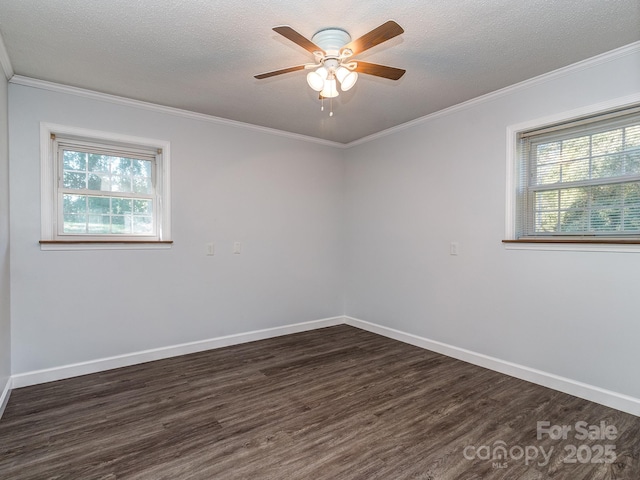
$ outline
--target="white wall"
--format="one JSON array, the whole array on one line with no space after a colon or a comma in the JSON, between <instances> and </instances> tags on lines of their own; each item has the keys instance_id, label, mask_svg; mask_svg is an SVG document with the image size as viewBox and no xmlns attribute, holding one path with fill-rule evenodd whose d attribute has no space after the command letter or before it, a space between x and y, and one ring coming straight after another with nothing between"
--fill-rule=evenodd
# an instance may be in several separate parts
<instances>
[{"instance_id":1,"label":"white wall","mask_svg":"<svg viewBox=\"0 0 640 480\"><path fill-rule=\"evenodd\" d=\"M640 362L637 286L640 279L640 254L518 251L504 249L506 150L507 126L640 92L640 53L621 56L510 90L345 151L326 146L225 125L14 84L9 86L10 121L12 372L17 374L182 343L335 316L342 314L639 398L640 383L634 369ZM42 121L172 141L173 249L164 251L43 252L39 249L40 223L38 128ZM216 256L205 257L205 242L216 242ZM233 240L243 241L243 254L230 254ZM460 255L449 256L449 242L459 241ZM0 323L0 339L8 335L7 321Z\"/></svg>"},{"instance_id":2,"label":"white wall","mask_svg":"<svg viewBox=\"0 0 640 480\"><path fill-rule=\"evenodd\" d=\"M506 135L507 126L640 92L640 52L636 52L526 85L427 120L412 127L350 149L347 153L346 186L346 315L613 391L640 398L640 380L636 368L640 364L638 290L640 283L640 253L592 253L506 250L501 242L505 231ZM459 256L449 256L449 242L459 241Z\"/></svg>"},{"instance_id":3,"label":"white wall","mask_svg":"<svg viewBox=\"0 0 640 480\"><path fill-rule=\"evenodd\" d=\"M9 160L8 137L8 105L7 82L6 77L0 71L0 396L2 395L11 374L11 344L10 321L10 289L9 266ZM0 400L0 414L2 409Z\"/></svg>"},{"instance_id":4,"label":"white wall","mask_svg":"<svg viewBox=\"0 0 640 480\"><path fill-rule=\"evenodd\" d=\"M9 87L10 110L12 338L12 371L17 374L166 346L341 315L343 310L342 259L344 155L332 147L236 127L11 83ZM139 251L41 251L38 242L40 238L40 208L39 125L41 121L171 141L173 247L169 250ZM205 244L213 240L217 252L212 258L205 255ZM232 255L232 242L242 241L242 254Z\"/></svg>"}]
</instances>

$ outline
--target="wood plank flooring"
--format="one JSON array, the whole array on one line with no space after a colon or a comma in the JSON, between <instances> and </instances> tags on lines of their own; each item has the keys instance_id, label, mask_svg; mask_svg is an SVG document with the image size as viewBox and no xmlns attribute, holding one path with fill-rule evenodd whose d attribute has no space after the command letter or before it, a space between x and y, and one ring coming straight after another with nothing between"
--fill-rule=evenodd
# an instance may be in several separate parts
<instances>
[{"instance_id":1,"label":"wood plank flooring","mask_svg":"<svg viewBox=\"0 0 640 480\"><path fill-rule=\"evenodd\" d=\"M470 480L474 479L537 480L552 479L581 480L640 479L640 418L348 326L336 326L14 390L0 424L0 480L95 480L209 480L216 479L289 480L404 480ZM587 426L613 425L617 430L614 440L577 439L575 425L582 420ZM537 440L537 421L572 426L565 440L555 440L546 434ZM607 444L615 445L616 462L593 463ZM506 458L491 460L497 446L506 447ZM545 463L541 448L550 460Z\"/></svg>"}]
</instances>

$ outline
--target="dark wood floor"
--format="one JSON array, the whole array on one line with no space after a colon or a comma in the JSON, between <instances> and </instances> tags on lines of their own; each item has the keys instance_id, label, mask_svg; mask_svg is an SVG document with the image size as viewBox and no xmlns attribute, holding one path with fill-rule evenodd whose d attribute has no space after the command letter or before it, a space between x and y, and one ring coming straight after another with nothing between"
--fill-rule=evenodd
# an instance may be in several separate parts
<instances>
[{"instance_id":1,"label":"dark wood floor","mask_svg":"<svg viewBox=\"0 0 640 480\"><path fill-rule=\"evenodd\" d=\"M351 327L337 326L14 390L0 424L0 479L156 480L269 479L339 480L560 479L572 480L639 479L640 418ZM614 425L618 432L614 440L577 440L573 428L566 440L536 439L537 421L573 426L581 420L591 425ZM580 463L597 459L605 444L614 444L617 460L612 463ZM508 449L505 460L485 459L500 444ZM578 450L577 463L563 463L573 446ZM518 457L526 450L532 458L534 448L539 456L534 461ZM550 459L546 465L539 448L543 448Z\"/></svg>"}]
</instances>

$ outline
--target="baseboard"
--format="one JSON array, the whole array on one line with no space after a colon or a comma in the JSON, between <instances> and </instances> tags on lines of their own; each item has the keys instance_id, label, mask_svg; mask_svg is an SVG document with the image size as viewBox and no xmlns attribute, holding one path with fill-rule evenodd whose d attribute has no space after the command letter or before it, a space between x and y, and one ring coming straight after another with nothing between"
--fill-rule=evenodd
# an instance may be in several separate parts
<instances>
[{"instance_id":1,"label":"baseboard","mask_svg":"<svg viewBox=\"0 0 640 480\"><path fill-rule=\"evenodd\" d=\"M11 376L12 388L19 388L103 371L187 354L199 352L259 340L332 326L344 324L344 316L335 317L248 332L159 348L67 365L46 369L17 374Z\"/></svg>"},{"instance_id":2,"label":"baseboard","mask_svg":"<svg viewBox=\"0 0 640 480\"><path fill-rule=\"evenodd\" d=\"M9 399L11 393L12 387L12 377L8 377L3 390L0 396L0 419L1 419Z\"/></svg>"},{"instance_id":3,"label":"baseboard","mask_svg":"<svg viewBox=\"0 0 640 480\"><path fill-rule=\"evenodd\" d=\"M590 401L626 412L636 416L640 416L640 399L542 371L457 347L358 319L346 316L345 323L358 328L454 358L559 391Z\"/></svg>"},{"instance_id":4,"label":"baseboard","mask_svg":"<svg viewBox=\"0 0 640 480\"><path fill-rule=\"evenodd\" d=\"M350 325L374 333L502 373L638 416L640 416L640 399L556 375L422 337L348 316L338 316L329 318L203 340L68 365L13 375L8 381L0 397L0 418L8 400L12 389L148 362L193 353L295 333L343 324Z\"/></svg>"}]
</instances>

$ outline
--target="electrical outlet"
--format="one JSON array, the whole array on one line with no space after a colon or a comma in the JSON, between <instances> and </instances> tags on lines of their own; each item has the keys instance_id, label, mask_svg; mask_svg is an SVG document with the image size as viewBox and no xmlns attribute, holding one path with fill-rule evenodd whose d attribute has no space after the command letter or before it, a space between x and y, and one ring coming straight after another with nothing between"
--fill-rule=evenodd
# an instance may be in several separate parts
<instances>
[{"instance_id":1,"label":"electrical outlet","mask_svg":"<svg viewBox=\"0 0 640 480\"><path fill-rule=\"evenodd\" d=\"M459 243L457 242L451 242L450 245L450 255L457 256L459 251Z\"/></svg>"}]
</instances>

